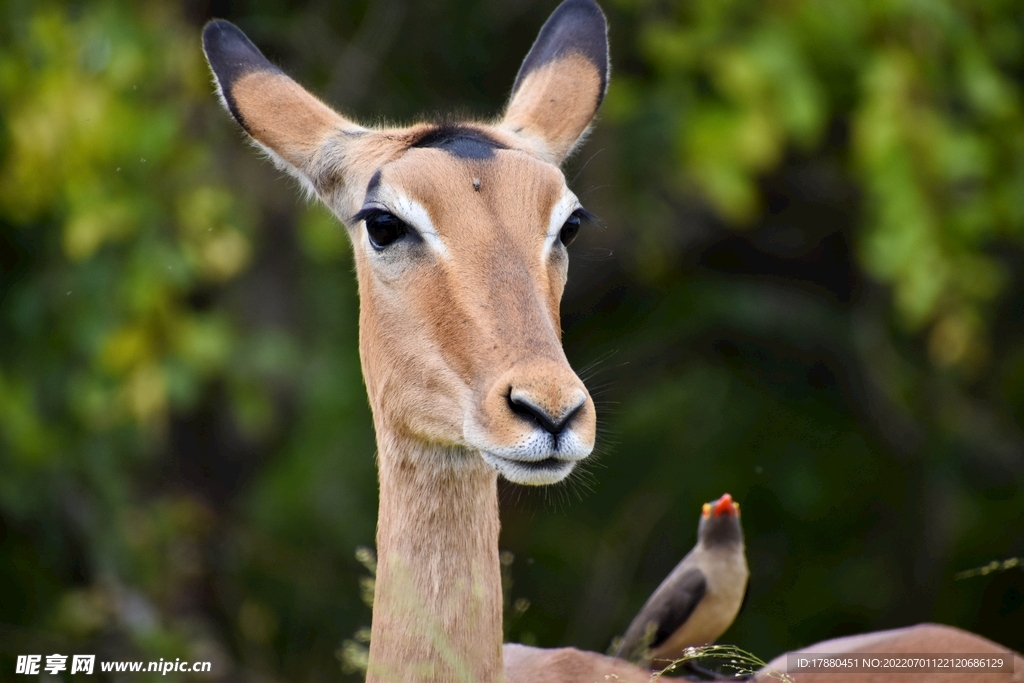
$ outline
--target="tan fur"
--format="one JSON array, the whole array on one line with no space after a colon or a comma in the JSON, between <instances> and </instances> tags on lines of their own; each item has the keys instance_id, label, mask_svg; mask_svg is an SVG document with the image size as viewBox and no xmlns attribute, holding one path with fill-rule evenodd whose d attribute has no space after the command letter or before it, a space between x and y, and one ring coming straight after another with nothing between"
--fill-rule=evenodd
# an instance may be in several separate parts
<instances>
[{"instance_id":1,"label":"tan fur","mask_svg":"<svg viewBox=\"0 0 1024 683\"><path fill-rule=\"evenodd\" d=\"M559 163L569 154L596 112L601 94L601 75L590 61L581 55L570 53L562 58L549 63L526 76L522 85L509 104L502 127L529 138L535 145L534 152L554 163Z\"/></svg>"},{"instance_id":2,"label":"tan fur","mask_svg":"<svg viewBox=\"0 0 1024 683\"><path fill-rule=\"evenodd\" d=\"M533 391L541 405L558 409L575 393L586 395L586 406L575 422L590 451L594 436L594 410L586 390L570 368L561 348L557 306L565 283L565 257L541 259L550 208L565 189L560 171L516 150L497 151L493 160L472 163L436 149L411 149L381 169L381 183L424 206L446 249L446 257L422 249L404 261L384 264L357 227L352 227L360 294L360 349L364 375L378 434L381 492L378 542L382 562L372 631L370 680L421 680L456 681L463 666L473 681L499 681L501 669L501 593L497 557L498 522L494 471L485 465L477 449L486 446L512 447L537 428L510 411L505 398L511 385ZM390 572L393 564L410 572L413 589ZM441 626L433 635L420 632L431 613ZM473 178L480 179L480 191L473 190Z\"/></svg>"},{"instance_id":3,"label":"tan fur","mask_svg":"<svg viewBox=\"0 0 1024 683\"><path fill-rule=\"evenodd\" d=\"M423 448L422 442L385 434L381 439L380 477L382 497L377 538L379 553L368 680L393 681L495 681L502 668L500 567L486 559L498 555L499 524L496 489L497 474L474 454L463 449Z\"/></svg>"},{"instance_id":4,"label":"tan fur","mask_svg":"<svg viewBox=\"0 0 1024 683\"><path fill-rule=\"evenodd\" d=\"M497 542L499 531L495 472L479 451L514 454L537 437L538 426L509 409L511 389L558 420L575 409L570 430L580 459L594 446L595 412L589 394L566 360L560 341L559 305L567 275L567 254L549 235L552 211L567 194L564 176L551 162L543 126L555 126L550 148L563 155L587 125L595 107L593 97L575 114L569 101L557 105L567 120L528 111L530 101L544 106L531 81L520 88L515 111L532 124L528 135L517 135L508 128L472 124L505 147L484 160L460 158L442 149L409 147L430 126L422 124L403 129L367 130L346 121L281 73L258 71L239 77L229 92L249 134L311 188L344 222L362 208L370 178L379 173L380 194L423 207L441 251L403 244L381 254L369 245L362 222L350 224L360 296L360 357L377 433L381 491L377 544L380 557L367 681L498 681L502 680L500 578Z\"/></svg>"},{"instance_id":5,"label":"tan fur","mask_svg":"<svg viewBox=\"0 0 1024 683\"><path fill-rule=\"evenodd\" d=\"M650 683L655 675L650 671L641 669L622 660L592 652L569 648L544 649L515 644L505 644L504 649L506 683Z\"/></svg>"},{"instance_id":6,"label":"tan fur","mask_svg":"<svg viewBox=\"0 0 1024 683\"><path fill-rule=\"evenodd\" d=\"M242 76L232 87L231 94L244 119L244 125L248 133L262 145L270 149L297 169L305 170L309 162L325 142L324 137L352 125L284 74L265 71L255 71Z\"/></svg>"},{"instance_id":7,"label":"tan fur","mask_svg":"<svg viewBox=\"0 0 1024 683\"><path fill-rule=\"evenodd\" d=\"M949 626L933 624L920 624L910 627L869 633L826 641L798 650L795 654L836 654L841 656L863 654L931 654L938 657L951 657L957 654L1010 657L1014 660L1013 673L942 672L938 673L906 672L864 673L803 673L789 674L795 683L839 683L850 680L859 683L898 683L902 681L920 683L1024 683L1024 657L980 636ZM779 680L776 672L787 672L787 656L783 654L771 661L765 671L757 677L757 681Z\"/></svg>"},{"instance_id":8,"label":"tan fur","mask_svg":"<svg viewBox=\"0 0 1024 683\"><path fill-rule=\"evenodd\" d=\"M509 386L531 387L543 404L559 409L572 391L586 391L568 365L560 345L558 305L565 282L565 259L540 260L548 214L563 186L559 171L517 151L498 151L495 160L472 164L435 149L412 149L382 173L382 181L398 187L428 210L449 252L446 260L431 254L398 270L393 281L370 264L376 257L361 235L356 235L356 257L361 299L361 348L368 393L378 421L428 442L464 445L466 420L476 423L498 443L511 444L533 427L510 412L504 398ZM593 406L587 403L587 439L592 440ZM473 177L481 179L481 191L472 190Z\"/></svg>"}]
</instances>

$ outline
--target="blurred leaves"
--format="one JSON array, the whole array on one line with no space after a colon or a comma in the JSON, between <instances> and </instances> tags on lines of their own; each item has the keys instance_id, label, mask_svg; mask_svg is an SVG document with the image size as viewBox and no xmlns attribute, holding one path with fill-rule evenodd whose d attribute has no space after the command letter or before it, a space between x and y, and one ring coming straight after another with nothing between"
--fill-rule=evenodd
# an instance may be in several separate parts
<instances>
[{"instance_id":1,"label":"blurred leaves","mask_svg":"<svg viewBox=\"0 0 1024 683\"><path fill-rule=\"evenodd\" d=\"M73 383L88 388L82 418L100 428L124 420L160 428L174 399L184 408L197 394L186 387L225 367L232 343L218 314L198 315L183 301L194 288L236 277L251 259L250 222L236 207L234 198L219 182L199 130L185 128L208 103L207 75L200 56L182 23L167 6L153 5L137 17L114 4L97 4L73 19L60 7L45 3L11 19L10 41L5 41L3 93L7 137L0 180L0 204L16 239L48 241L31 233L59 227L66 266L57 260L46 287L24 286L8 295L9 308L34 305L50 323L46 335L55 343L62 331L70 343L66 361L91 361L91 372L74 362ZM18 296L37 299L22 304Z\"/></svg>"},{"instance_id":2,"label":"blurred leaves","mask_svg":"<svg viewBox=\"0 0 1024 683\"><path fill-rule=\"evenodd\" d=\"M750 604L726 638L763 658L816 639L928 619L956 623L1021 649L1020 566L954 584L953 573L1019 554L1024 532L1014 523L1024 502L1024 233L1024 14L1013 0L795 2L614 0L603 4L610 17L614 75L593 139L566 172L576 193L603 221L576 243L563 314L567 354L576 362L598 359L587 375L604 430L597 464L561 489L533 492L502 485L504 567L510 640L602 650L691 544L700 503L729 490L742 504L753 578ZM358 303L345 231L322 206L301 204L292 185L253 153L214 97L198 41L204 10L190 4L8 0L0 11L0 658L35 650L97 652L111 659L172 657L213 661L216 676L233 680L357 680L365 661L373 569L371 544L376 510L374 446L356 347ZM551 3L398 3L370 0L291 7L273 0L249 0L221 8L296 79L361 121L443 110L495 114Z\"/></svg>"},{"instance_id":3,"label":"blurred leaves","mask_svg":"<svg viewBox=\"0 0 1024 683\"><path fill-rule=\"evenodd\" d=\"M650 71L637 83L621 77L612 87L609 110L617 121L648 117L651 110L663 110L675 141L675 193L695 185L725 221L737 227L749 226L766 207L759 181L788 154L812 154L838 133L851 136L850 146L839 150L850 175L862 190L864 221L856 246L864 270L892 288L899 321L910 331L929 329L931 358L939 367L960 367L975 373L987 360L990 339L985 319L1007 276L1002 265L986 251L1001 242L1023 238L1024 103L1015 70L1022 68L1019 7L1007 1L830 3L810 0L782 5L736 1L679 3L663 11L641 3L634 10L641 19L638 42Z\"/></svg>"},{"instance_id":4,"label":"blurred leaves","mask_svg":"<svg viewBox=\"0 0 1024 683\"><path fill-rule=\"evenodd\" d=\"M49 568L5 583L0 621L58 633L108 655L214 659L228 673L228 653L239 641L270 648L283 631L277 607L241 593L203 588L251 565L242 541L221 528L231 495L241 489L246 459L257 462L272 442L280 445L281 408L294 392L292 377L309 386L337 334L354 337L354 317L323 326L307 339L247 322L244 304L222 305L261 283L252 269L260 209L229 177L229 163L217 156L217 136L236 147L237 139L214 101L195 26L171 3L130 4L113 1L81 4L10 2L0 8L0 221L3 274L0 285L0 506L4 564L40 553L31 563ZM357 457L344 465L350 470L372 469L366 426L353 430L335 411L336 428L344 430ZM345 233L319 216L310 254L337 256ZM343 402L360 390L352 347L348 368L333 375L355 380L356 391L342 386ZM312 444L335 440L330 427L320 436L298 428L291 434ZM216 396L225 396L226 416L209 415ZM287 545L270 533L260 542L282 552ZM226 635L219 631L218 618L238 625ZM341 536L350 543L360 528L357 523ZM242 657L248 667L267 668L268 664ZM183 426L195 419L207 421L196 431ZM351 291L347 271L336 277ZM337 484L324 492L336 497Z\"/></svg>"}]
</instances>

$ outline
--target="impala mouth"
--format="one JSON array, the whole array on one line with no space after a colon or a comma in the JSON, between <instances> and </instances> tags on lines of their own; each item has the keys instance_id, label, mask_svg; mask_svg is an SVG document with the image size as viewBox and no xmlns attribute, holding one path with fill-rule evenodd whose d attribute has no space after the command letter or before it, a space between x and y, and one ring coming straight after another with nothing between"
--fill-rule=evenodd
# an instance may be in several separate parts
<instances>
[{"instance_id":1,"label":"impala mouth","mask_svg":"<svg viewBox=\"0 0 1024 683\"><path fill-rule=\"evenodd\" d=\"M569 475L579 461L549 457L538 460L522 460L509 458L482 451L481 454L486 462L508 480L514 483L525 485L539 486L557 483Z\"/></svg>"}]
</instances>

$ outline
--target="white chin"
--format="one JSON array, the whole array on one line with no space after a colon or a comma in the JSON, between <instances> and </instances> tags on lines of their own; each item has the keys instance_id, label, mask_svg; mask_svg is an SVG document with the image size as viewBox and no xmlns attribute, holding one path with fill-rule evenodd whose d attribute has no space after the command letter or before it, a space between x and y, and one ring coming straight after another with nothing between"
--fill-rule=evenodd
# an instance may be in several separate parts
<instances>
[{"instance_id":1,"label":"white chin","mask_svg":"<svg viewBox=\"0 0 1024 683\"><path fill-rule=\"evenodd\" d=\"M506 479L517 484L533 486L540 486L558 483L567 477L575 467L577 461L570 461L553 458L549 458L538 461L528 461L514 460L497 456L482 450L481 454L487 464L494 468Z\"/></svg>"}]
</instances>

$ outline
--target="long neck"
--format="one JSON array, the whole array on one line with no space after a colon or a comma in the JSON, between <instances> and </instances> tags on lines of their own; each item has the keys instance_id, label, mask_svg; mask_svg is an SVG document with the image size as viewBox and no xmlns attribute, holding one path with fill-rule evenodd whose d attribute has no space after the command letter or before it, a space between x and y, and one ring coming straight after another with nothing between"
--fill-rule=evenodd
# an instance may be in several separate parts
<instances>
[{"instance_id":1,"label":"long neck","mask_svg":"<svg viewBox=\"0 0 1024 683\"><path fill-rule=\"evenodd\" d=\"M378 431L380 502L377 537L378 563L367 682L401 683L425 681L477 683L501 683L502 679L502 598L498 552L499 521L495 472L474 453L434 446Z\"/></svg>"}]
</instances>

